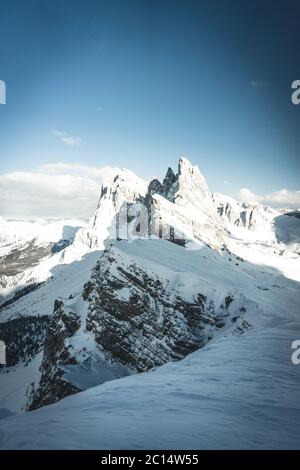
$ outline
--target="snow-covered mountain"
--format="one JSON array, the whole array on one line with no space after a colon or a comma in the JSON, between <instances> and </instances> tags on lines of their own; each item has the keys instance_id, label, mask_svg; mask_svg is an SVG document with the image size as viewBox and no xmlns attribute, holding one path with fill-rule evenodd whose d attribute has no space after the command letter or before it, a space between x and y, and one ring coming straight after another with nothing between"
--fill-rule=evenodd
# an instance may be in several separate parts
<instances>
[{"instance_id":1,"label":"snow-covered mountain","mask_svg":"<svg viewBox=\"0 0 300 470\"><path fill-rule=\"evenodd\" d=\"M151 203L153 212L153 222L161 220L163 225L173 229L175 238L191 240L203 242L215 249L219 250L226 240L226 230L219 218L217 212L211 193L205 180L198 167L192 165L186 158L180 158L178 165L178 173L175 175L170 167L161 186L157 180L150 181L146 203Z\"/></svg>"},{"instance_id":2,"label":"snow-covered mountain","mask_svg":"<svg viewBox=\"0 0 300 470\"><path fill-rule=\"evenodd\" d=\"M213 198L219 214L224 222L230 235L227 239L226 246L236 254L246 259L259 265L269 266L277 269L284 273L286 276L296 280L300 280L299 262L300 246L300 220L298 211L278 210L255 203L242 203L237 201L232 198L219 194L214 194Z\"/></svg>"},{"instance_id":3,"label":"snow-covered mountain","mask_svg":"<svg viewBox=\"0 0 300 470\"><path fill-rule=\"evenodd\" d=\"M47 271L43 277L42 267L43 261L47 264L49 257L61 251L73 242L76 232L82 227L86 225L85 221L72 219L62 220L54 220L44 219L24 221L18 220L6 220L0 217L0 256L1 260L0 273L0 300L6 296L14 294L21 287L25 287L34 283L44 281L47 277Z\"/></svg>"},{"instance_id":4,"label":"snow-covered mountain","mask_svg":"<svg viewBox=\"0 0 300 470\"><path fill-rule=\"evenodd\" d=\"M62 262L68 263L81 258L89 251L104 249L104 241L108 238L113 235L114 224L116 215L124 202L130 204L142 201L147 189L147 184L132 172L126 169L122 169L117 172L113 173L102 180L102 184L99 202L94 215L89 222L88 226L79 230L71 246L63 253Z\"/></svg>"},{"instance_id":5,"label":"snow-covered mountain","mask_svg":"<svg viewBox=\"0 0 300 470\"><path fill-rule=\"evenodd\" d=\"M36 447L114 447L104 436L97 438L92 431L84 435L79 445L81 410L86 410L87 416L94 410L93 427L98 434L98 420L104 419L115 447L129 448L134 439L141 447L157 446L156 438L147 433L138 438L129 418L123 422L121 416L130 414L133 406L146 416L154 436L161 436L160 447L186 447L190 433L203 440L203 447L248 446L259 447L281 440L285 448L295 441L288 438L294 429L286 429L287 395L291 412L299 416L299 407L295 398L300 390L295 371L289 361L290 345L300 334L299 300L300 260L299 250L300 220L295 213L275 210L264 206L240 203L225 196L211 193L200 169L181 157L176 173L169 167L163 182L154 179L147 184L127 169L113 172L103 181L98 206L90 222L86 224L75 221L43 222L15 227L8 225L16 222L1 223L0 248L3 276L10 277L11 288L2 287L0 302L0 337L7 345L7 366L0 369L0 396L2 415L33 410L62 400L59 404L0 421L0 444L3 448ZM157 431L154 422L163 417L170 432L179 419L182 441L174 430L169 440ZM272 419L282 429L264 440L258 428L264 424L271 429ZM225 428L219 431L215 442L204 439L205 432L222 422ZM32 425L36 428L34 440L26 439L21 444L18 429L28 430ZM42 431L43 420L54 417L58 413L63 417L48 431ZM63 435L64 421L75 430L66 438L51 439L50 434ZM272 359L270 350L277 337L283 356ZM269 366L272 370L273 386L266 389L267 379L262 376ZM233 426L234 409L240 417L235 419L236 431L230 439L224 429ZM289 394L275 392L275 381L280 388L289 379ZM240 441L245 413L251 418ZM130 431L122 436L117 429L120 422ZM157 403L145 399L150 388ZM261 412L268 401L273 404L263 416ZM285 362L287 369L287 379L282 370ZM168 408L174 412L174 425ZM245 367L254 367L247 375ZM76 397L63 399L74 393Z\"/></svg>"},{"instance_id":6,"label":"snow-covered mountain","mask_svg":"<svg viewBox=\"0 0 300 470\"><path fill-rule=\"evenodd\" d=\"M242 203L237 201L230 197L215 192L213 196L214 202L222 219L229 225L231 232L234 227L243 228L252 232L252 238L263 241L276 242L283 242L287 244L300 242L299 233L299 222L300 212L282 209L280 210L254 203Z\"/></svg>"}]
</instances>

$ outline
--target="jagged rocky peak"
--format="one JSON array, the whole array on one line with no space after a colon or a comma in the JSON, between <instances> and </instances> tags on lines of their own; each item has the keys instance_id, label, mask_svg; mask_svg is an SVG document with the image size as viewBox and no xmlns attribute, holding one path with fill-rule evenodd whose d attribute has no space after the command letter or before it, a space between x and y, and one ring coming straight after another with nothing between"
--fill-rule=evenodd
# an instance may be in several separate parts
<instances>
[{"instance_id":1,"label":"jagged rocky peak","mask_svg":"<svg viewBox=\"0 0 300 470\"><path fill-rule=\"evenodd\" d=\"M182 156L179 160L178 165L178 176L182 176L188 178L193 178L197 180L200 185L208 189L208 187L206 181L204 177L200 171L197 165L192 165L192 164L187 158L183 157Z\"/></svg>"},{"instance_id":2,"label":"jagged rocky peak","mask_svg":"<svg viewBox=\"0 0 300 470\"><path fill-rule=\"evenodd\" d=\"M204 177L200 171L197 165L193 165L187 158L183 157L179 159L178 166L178 171L176 175L173 179L173 183L170 186L165 197L170 201L181 207L188 209L187 217L192 217L198 223L210 223L208 224L215 223L217 219L217 213L210 190ZM169 181L171 176L169 172Z\"/></svg>"},{"instance_id":3,"label":"jagged rocky peak","mask_svg":"<svg viewBox=\"0 0 300 470\"><path fill-rule=\"evenodd\" d=\"M157 178L153 178L150 182L148 186L148 191L146 197L146 203L150 199L153 194L159 194L167 198L168 198L168 194L171 188L176 181L178 175L175 175L171 167L169 167L166 174L165 179L164 177L162 184Z\"/></svg>"},{"instance_id":4,"label":"jagged rocky peak","mask_svg":"<svg viewBox=\"0 0 300 470\"><path fill-rule=\"evenodd\" d=\"M167 171L166 175L163 181L163 187L165 194L169 194L168 193L175 182L177 178L177 174L176 176L173 171L170 166Z\"/></svg>"},{"instance_id":5,"label":"jagged rocky peak","mask_svg":"<svg viewBox=\"0 0 300 470\"><path fill-rule=\"evenodd\" d=\"M121 169L109 176L103 180L100 194L100 198L96 210L87 227L78 232L70 249L66 250L62 258L62 262L71 261L80 258L89 250L102 250L104 247L104 240L111 237L111 231L115 230L114 222L116 215L124 203L137 203L143 201L147 190L147 186L146 182L139 178L132 172L126 169Z\"/></svg>"},{"instance_id":6,"label":"jagged rocky peak","mask_svg":"<svg viewBox=\"0 0 300 470\"><path fill-rule=\"evenodd\" d=\"M115 175L112 181L104 181L102 186L101 195L97 209L91 221L91 226L95 233L95 236L100 233L101 245L106 237L103 239L103 226L107 225L106 230L108 230L116 215L124 203L130 204L142 202L146 194L147 186L145 182L139 178L132 172L126 169L123 169Z\"/></svg>"},{"instance_id":7,"label":"jagged rocky peak","mask_svg":"<svg viewBox=\"0 0 300 470\"><path fill-rule=\"evenodd\" d=\"M157 193L162 193L163 191L163 186L158 179L155 178L151 180L148 187L148 193L152 194Z\"/></svg>"},{"instance_id":8,"label":"jagged rocky peak","mask_svg":"<svg viewBox=\"0 0 300 470\"><path fill-rule=\"evenodd\" d=\"M166 234L169 229L174 233L174 239L179 240L196 240L204 242L218 250L225 242L225 227L219 217L212 196L205 179L197 166L192 165L188 159L181 157L178 163L178 170L176 174L169 167L162 183L155 178L149 183L147 195L145 199L148 209L152 203L151 212L151 217L152 227L156 227L160 225L162 233ZM164 235L163 238L169 238Z\"/></svg>"},{"instance_id":9,"label":"jagged rocky peak","mask_svg":"<svg viewBox=\"0 0 300 470\"><path fill-rule=\"evenodd\" d=\"M148 186L148 193L154 194L155 193L162 195L171 202L178 202L175 197L182 194L181 200L185 196L189 195L188 199L193 198L193 194L189 194L195 190L198 192L201 190L203 195L208 196L211 200L211 194L205 179L196 165L194 166L186 157L181 157L178 162L178 170L176 175L170 166L168 169L166 175L162 183L157 179L153 179Z\"/></svg>"},{"instance_id":10,"label":"jagged rocky peak","mask_svg":"<svg viewBox=\"0 0 300 470\"><path fill-rule=\"evenodd\" d=\"M118 211L124 201L129 203L133 203L142 199L145 195L147 187L146 183L135 175L134 173L124 168L114 175L113 179L109 178L102 183L101 195L99 200L98 209L101 204L102 199L111 199L114 205L115 211Z\"/></svg>"},{"instance_id":11,"label":"jagged rocky peak","mask_svg":"<svg viewBox=\"0 0 300 470\"><path fill-rule=\"evenodd\" d=\"M173 188L175 201L174 202L178 203L182 199L187 199L195 204L196 202L199 206L203 210L208 203L210 210L214 212L212 201L212 195L209 189L205 179L199 169L197 165L192 165L190 161L182 157L179 161L178 166L177 185Z\"/></svg>"}]
</instances>

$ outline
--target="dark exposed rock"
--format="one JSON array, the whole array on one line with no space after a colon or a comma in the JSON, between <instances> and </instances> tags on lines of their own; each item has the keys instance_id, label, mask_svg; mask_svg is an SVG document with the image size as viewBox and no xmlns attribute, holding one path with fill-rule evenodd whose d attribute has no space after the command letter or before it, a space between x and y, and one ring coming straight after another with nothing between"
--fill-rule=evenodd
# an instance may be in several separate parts
<instances>
[{"instance_id":1,"label":"dark exposed rock","mask_svg":"<svg viewBox=\"0 0 300 470\"><path fill-rule=\"evenodd\" d=\"M72 244L73 239L62 239L55 243L54 243L51 249L51 253L54 254L59 252L63 250L67 247Z\"/></svg>"},{"instance_id":2,"label":"dark exposed rock","mask_svg":"<svg viewBox=\"0 0 300 470\"><path fill-rule=\"evenodd\" d=\"M14 249L8 254L1 257L0 274L0 281L2 276L10 277L22 273L29 267L34 267L39 263L41 259L50 254L53 244L48 244L38 245L35 240L30 241L24 244L24 245Z\"/></svg>"},{"instance_id":3,"label":"dark exposed rock","mask_svg":"<svg viewBox=\"0 0 300 470\"><path fill-rule=\"evenodd\" d=\"M86 301L89 299L91 294L93 290L93 286L92 282L88 281L84 286L83 290L82 295L83 300Z\"/></svg>"},{"instance_id":4,"label":"dark exposed rock","mask_svg":"<svg viewBox=\"0 0 300 470\"><path fill-rule=\"evenodd\" d=\"M67 342L67 339L74 335L80 326L80 319L77 314L65 308L62 301L56 300L54 308L54 312L48 328L44 348L44 352L41 367L41 378L37 390L33 390L30 398L30 402L28 406L29 411L55 402L69 395L79 391L80 390L63 378L64 374L63 366L75 364L77 363Z\"/></svg>"},{"instance_id":5,"label":"dark exposed rock","mask_svg":"<svg viewBox=\"0 0 300 470\"><path fill-rule=\"evenodd\" d=\"M162 188L163 186L163 193L166 198L170 190L177 179L179 175L175 175L172 169L169 167L167 171L166 175L163 181Z\"/></svg>"},{"instance_id":6,"label":"dark exposed rock","mask_svg":"<svg viewBox=\"0 0 300 470\"><path fill-rule=\"evenodd\" d=\"M108 254L100 259L92 275L93 293L89 298L89 311L87 316L86 325L87 330L93 334L99 346L110 360L118 361L136 371L141 372L153 367L161 365L171 360L178 360L195 350L206 342L206 338L203 332L203 328L208 322L206 317L210 318L211 324L216 325L216 319L205 312L205 306L206 298L200 294L194 302L189 302L179 296L171 299L168 295L168 281L155 276L149 276L141 267L134 264L125 267L120 260L113 259L117 269L110 269L113 257Z\"/></svg>"},{"instance_id":7,"label":"dark exposed rock","mask_svg":"<svg viewBox=\"0 0 300 470\"><path fill-rule=\"evenodd\" d=\"M38 354L43 348L46 335L47 327L49 323L49 317L45 316L28 316L24 318L22 317L5 322L0 324L0 338L6 345L6 359L8 367L14 366L21 361L28 362Z\"/></svg>"},{"instance_id":8,"label":"dark exposed rock","mask_svg":"<svg viewBox=\"0 0 300 470\"><path fill-rule=\"evenodd\" d=\"M296 211L289 211L284 214L286 215L298 218L299 220L300 218L300 211L298 210L294 210Z\"/></svg>"},{"instance_id":9,"label":"dark exposed rock","mask_svg":"<svg viewBox=\"0 0 300 470\"><path fill-rule=\"evenodd\" d=\"M250 324L247 320L244 319L237 325L235 329L232 330L232 334L238 336L240 336L244 334L244 332L252 328Z\"/></svg>"},{"instance_id":10,"label":"dark exposed rock","mask_svg":"<svg viewBox=\"0 0 300 470\"><path fill-rule=\"evenodd\" d=\"M228 308L230 304L231 304L234 299L234 297L230 295L228 296L226 296L225 299L225 308Z\"/></svg>"}]
</instances>

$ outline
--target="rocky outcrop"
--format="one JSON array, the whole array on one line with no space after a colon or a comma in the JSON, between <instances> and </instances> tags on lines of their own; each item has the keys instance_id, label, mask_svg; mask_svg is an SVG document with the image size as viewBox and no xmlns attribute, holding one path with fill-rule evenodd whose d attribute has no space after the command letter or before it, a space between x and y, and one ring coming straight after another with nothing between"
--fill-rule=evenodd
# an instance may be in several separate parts
<instances>
[{"instance_id":1,"label":"rocky outcrop","mask_svg":"<svg viewBox=\"0 0 300 470\"><path fill-rule=\"evenodd\" d=\"M124 203L129 204L143 202L147 188L147 184L130 171L126 169L122 169L113 177L103 181L98 205L94 214L89 223L87 228L83 228L77 232L72 246L64 251L62 258L62 262L70 262L79 258L85 254L90 250L102 250L104 247L104 241L108 238L116 239L116 217L121 208Z\"/></svg>"},{"instance_id":2,"label":"rocky outcrop","mask_svg":"<svg viewBox=\"0 0 300 470\"><path fill-rule=\"evenodd\" d=\"M29 411L55 402L64 397L79 391L80 390L64 379L64 371L63 366L69 365L78 363L72 354L72 349L68 344L68 338L73 336L80 326L80 318L73 312L65 308L63 301L56 300L54 308L54 312L48 328L44 346L43 357L42 363L40 368L41 374L40 381L36 390L32 390L28 408Z\"/></svg>"},{"instance_id":3,"label":"rocky outcrop","mask_svg":"<svg viewBox=\"0 0 300 470\"><path fill-rule=\"evenodd\" d=\"M47 329L49 322L49 317L45 316L36 317L32 316L28 316L24 318L22 317L5 322L0 324L0 339L6 344L6 363L7 367L11 367L16 366L19 362L28 363L41 351L43 350Z\"/></svg>"},{"instance_id":4,"label":"rocky outcrop","mask_svg":"<svg viewBox=\"0 0 300 470\"><path fill-rule=\"evenodd\" d=\"M242 227L252 231L260 230L268 228L270 230L273 219L280 213L277 211L267 206L263 206L257 203L253 203L239 202L230 197L228 197L217 193L213 195L213 199L218 212L222 219L227 222L238 227Z\"/></svg>"},{"instance_id":5,"label":"rocky outcrop","mask_svg":"<svg viewBox=\"0 0 300 470\"><path fill-rule=\"evenodd\" d=\"M145 200L148 211L151 216L149 219L150 233L162 238L168 239L171 241L177 241L182 240L183 244L188 240L195 240L206 244L218 250L222 247L225 242L227 234L225 227L220 220L212 195L205 180L198 167L193 165L185 158L181 158L178 163L178 170L176 174L169 167L162 184L156 178L150 182Z\"/></svg>"},{"instance_id":6,"label":"rocky outcrop","mask_svg":"<svg viewBox=\"0 0 300 470\"><path fill-rule=\"evenodd\" d=\"M202 333L206 299L198 294L193 302L186 301L180 295L172 296L168 295L169 286L168 280L157 276L151 276L135 263L127 265L115 249L106 252L94 269L91 282L87 287L91 292L88 296L89 304L89 310L86 322L86 329L93 334L97 343L109 361L118 361L137 372L141 372L153 367L161 365L171 360L179 360L206 342L204 334Z\"/></svg>"}]
</instances>

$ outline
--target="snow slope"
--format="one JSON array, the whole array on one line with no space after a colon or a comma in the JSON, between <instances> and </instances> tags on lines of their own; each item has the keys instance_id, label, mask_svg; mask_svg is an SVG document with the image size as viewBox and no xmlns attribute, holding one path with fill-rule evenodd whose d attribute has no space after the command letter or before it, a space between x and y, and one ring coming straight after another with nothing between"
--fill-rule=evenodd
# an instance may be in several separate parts
<instances>
[{"instance_id":1,"label":"snow slope","mask_svg":"<svg viewBox=\"0 0 300 470\"><path fill-rule=\"evenodd\" d=\"M300 411L299 397L300 391L299 369L290 362L291 342L300 334L299 323L284 322L260 332L252 332L240 337L223 337L177 363L170 363L154 371L112 381L65 399L57 404L46 407L21 417L11 417L0 420L0 448L5 449L162 449L275 449L300 448L300 433L299 429Z\"/></svg>"},{"instance_id":2,"label":"snow slope","mask_svg":"<svg viewBox=\"0 0 300 470\"><path fill-rule=\"evenodd\" d=\"M278 210L255 203L242 203L237 201L230 197L219 194L213 194L215 204L222 219L225 224L229 234L226 241L226 246L235 254L245 259L258 265L272 267L278 270L288 277L292 279L300 281L300 219L285 209Z\"/></svg>"},{"instance_id":3,"label":"snow slope","mask_svg":"<svg viewBox=\"0 0 300 470\"><path fill-rule=\"evenodd\" d=\"M41 280L47 279L47 283L43 284L40 288L27 294L1 311L0 312L0 323L19 317L48 315L52 315L55 300L60 297L67 297L75 293L80 294L84 284L89 278L92 270L100 255L99 251L95 251L85 255L80 262L76 261L72 263L64 265L59 263L59 253L54 256L43 261L35 270L36 276Z\"/></svg>"},{"instance_id":4,"label":"snow slope","mask_svg":"<svg viewBox=\"0 0 300 470\"><path fill-rule=\"evenodd\" d=\"M2 247L23 241L29 241L35 239L42 243L51 242L57 242L62 239L70 239L74 237L78 229L86 224L83 220L69 219L58 220L46 219L37 219L25 221L21 220L8 220L0 217L0 247Z\"/></svg>"},{"instance_id":5,"label":"snow slope","mask_svg":"<svg viewBox=\"0 0 300 470\"><path fill-rule=\"evenodd\" d=\"M41 219L29 221L13 220L6 220L0 217L0 303L9 296L12 297L15 291L28 285L45 281L49 276L49 270L60 261L60 257L54 255L72 242L78 230L86 225L86 221L69 219L61 220L55 220Z\"/></svg>"}]
</instances>

